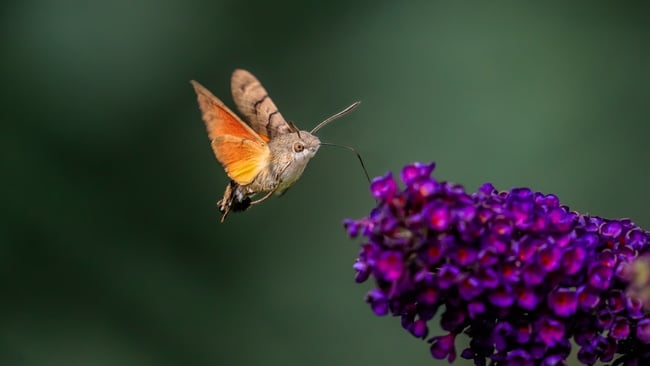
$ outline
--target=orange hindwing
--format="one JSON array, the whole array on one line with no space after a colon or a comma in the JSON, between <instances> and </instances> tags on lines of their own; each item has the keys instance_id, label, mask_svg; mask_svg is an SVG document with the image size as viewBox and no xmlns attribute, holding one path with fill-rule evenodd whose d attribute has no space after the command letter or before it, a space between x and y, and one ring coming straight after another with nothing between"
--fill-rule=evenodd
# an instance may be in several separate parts
<instances>
[{"instance_id":1,"label":"orange hindwing","mask_svg":"<svg viewBox=\"0 0 650 366\"><path fill-rule=\"evenodd\" d=\"M246 185L252 182L260 172L269 165L271 154L267 143L268 139L259 135L248 125L240 119L214 95L196 81L191 81L197 95L198 101L215 156L222 165L231 179L240 185Z\"/></svg>"}]
</instances>

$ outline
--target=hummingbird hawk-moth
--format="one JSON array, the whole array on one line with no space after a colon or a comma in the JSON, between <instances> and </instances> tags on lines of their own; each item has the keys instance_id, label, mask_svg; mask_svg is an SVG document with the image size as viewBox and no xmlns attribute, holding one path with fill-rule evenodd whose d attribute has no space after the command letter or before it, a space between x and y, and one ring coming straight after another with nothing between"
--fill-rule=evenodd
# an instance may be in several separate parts
<instances>
[{"instance_id":1,"label":"hummingbird hawk-moth","mask_svg":"<svg viewBox=\"0 0 650 366\"><path fill-rule=\"evenodd\" d=\"M356 108L360 102L355 103L324 121L310 131L301 130L292 123L286 121L259 81L248 71L239 69L234 71L231 80L231 91L236 106L248 123L244 122L220 100L198 82L191 81L198 98L198 102L214 154L225 170L230 179L223 196L218 202L222 223L230 211L242 211L267 199L273 194L281 195L299 179L310 159L314 157L320 146L324 145L315 134L317 130L333 120L346 114ZM253 200L257 194L265 194L260 198Z\"/></svg>"}]
</instances>

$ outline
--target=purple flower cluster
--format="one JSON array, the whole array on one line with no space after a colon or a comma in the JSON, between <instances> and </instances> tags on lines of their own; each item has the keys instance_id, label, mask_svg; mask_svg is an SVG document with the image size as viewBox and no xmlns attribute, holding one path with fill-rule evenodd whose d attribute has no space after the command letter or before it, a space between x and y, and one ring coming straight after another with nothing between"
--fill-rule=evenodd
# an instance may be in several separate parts
<instances>
[{"instance_id":1,"label":"purple flower cluster","mask_svg":"<svg viewBox=\"0 0 650 366\"><path fill-rule=\"evenodd\" d=\"M373 277L377 286L367 294L366 300L377 315L390 314L401 317L402 326L415 337L428 340L432 357L453 362L456 357L456 340L461 333L469 338L468 346L459 355L466 359L472 359L476 365L566 365L572 341L579 347L577 359L584 364L591 365L599 361L633 366L650 362L650 312L644 308L642 300L629 294L626 289L633 276L632 263L637 257L650 252L650 233L636 226L628 219L612 220L575 213L561 205L557 197L521 188L499 193L491 184L484 184L474 193L467 193L462 186L436 180L430 176L435 165L417 163L403 167L401 179L405 187L401 190L391 174L376 178L371 185L371 193L379 201L368 217L358 220L346 220L345 225L351 237L366 236L355 265L357 283ZM428 338L432 319L439 313L439 327L446 333Z\"/></svg>"}]
</instances>

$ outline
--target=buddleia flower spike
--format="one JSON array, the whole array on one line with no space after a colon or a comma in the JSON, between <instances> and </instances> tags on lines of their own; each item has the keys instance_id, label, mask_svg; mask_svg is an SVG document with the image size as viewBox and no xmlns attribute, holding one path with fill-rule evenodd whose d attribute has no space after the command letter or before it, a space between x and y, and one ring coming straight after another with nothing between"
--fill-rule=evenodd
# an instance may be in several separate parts
<instances>
[{"instance_id":1,"label":"buddleia flower spike","mask_svg":"<svg viewBox=\"0 0 650 366\"><path fill-rule=\"evenodd\" d=\"M375 286L365 297L373 312L380 316L390 314L401 317L401 326L414 336L428 341L432 357L452 362L457 358L456 344L469 345L460 351L460 357L473 360L476 365L566 365L573 346L577 346L577 359L587 366L598 361L624 365L644 365L650 363L650 311L643 307L643 299L628 289L634 278L636 259L650 255L650 233L637 226L630 219L608 219L578 213L561 204L557 196L522 188L500 191L487 182L471 194L461 186L432 178L434 164L415 163L403 167L400 176L401 184L389 173L372 181L370 190L377 203L366 218L345 221L345 227L352 238L363 237L354 267L357 282L373 281ZM439 312L442 334L431 334L432 320Z\"/></svg>"}]
</instances>

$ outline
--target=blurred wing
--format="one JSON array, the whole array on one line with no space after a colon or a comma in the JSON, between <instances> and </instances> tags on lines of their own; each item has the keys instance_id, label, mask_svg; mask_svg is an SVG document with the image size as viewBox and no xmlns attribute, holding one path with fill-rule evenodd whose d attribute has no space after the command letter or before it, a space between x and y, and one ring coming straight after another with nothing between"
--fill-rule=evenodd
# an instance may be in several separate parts
<instances>
[{"instance_id":1,"label":"blurred wing","mask_svg":"<svg viewBox=\"0 0 650 366\"><path fill-rule=\"evenodd\" d=\"M237 107L257 133L268 138L269 140L279 135L289 133L293 131L291 127L279 112L277 108L262 85L252 74L245 70L239 69L234 71L231 80L231 88L234 101Z\"/></svg>"},{"instance_id":2,"label":"blurred wing","mask_svg":"<svg viewBox=\"0 0 650 366\"><path fill-rule=\"evenodd\" d=\"M251 183L260 172L267 167L270 161L270 150L265 140L242 121L217 98L199 83L195 81L191 82L197 94L198 102L210 141L217 160L222 164L228 176L238 184L243 185Z\"/></svg>"}]
</instances>

